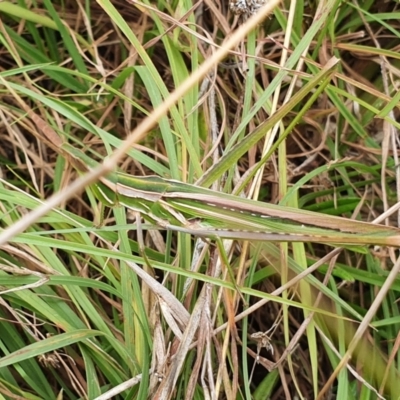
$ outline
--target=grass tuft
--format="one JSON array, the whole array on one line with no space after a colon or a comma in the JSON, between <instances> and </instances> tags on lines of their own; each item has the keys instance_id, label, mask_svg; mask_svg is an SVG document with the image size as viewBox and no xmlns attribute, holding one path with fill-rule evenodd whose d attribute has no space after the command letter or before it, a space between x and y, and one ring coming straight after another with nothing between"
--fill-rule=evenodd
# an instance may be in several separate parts
<instances>
[{"instance_id":1,"label":"grass tuft","mask_svg":"<svg viewBox=\"0 0 400 400\"><path fill-rule=\"evenodd\" d=\"M399 395L400 265L398 124L399 13L397 1L326 2L239 0L217 2L109 0L30 1L0 1L0 352L0 397L6 399L290 399L397 399Z\"/></svg>"}]
</instances>

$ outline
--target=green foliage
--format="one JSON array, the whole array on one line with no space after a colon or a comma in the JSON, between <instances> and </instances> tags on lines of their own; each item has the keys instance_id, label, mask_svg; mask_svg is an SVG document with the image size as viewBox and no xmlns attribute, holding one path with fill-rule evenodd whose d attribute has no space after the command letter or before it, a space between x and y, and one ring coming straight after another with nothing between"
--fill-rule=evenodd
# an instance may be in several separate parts
<instances>
[{"instance_id":1,"label":"green foliage","mask_svg":"<svg viewBox=\"0 0 400 400\"><path fill-rule=\"evenodd\" d=\"M338 0L283 2L261 24L233 14L225 2L158 1L128 2L97 1L29 2L22 0L0 2L0 118L1 124L0 173L0 331L0 397L6 399L96 398L135 399L200 399L207 398L248 399L288 398L395 399L400 391L398 336L400 325L398 302L400 289L398 251L400 240L396 208L399 197L397 119L399 98L397 83L399 33L396 1L343 2ZM228 52L227 44L243 26L246 30ZM206 62L211 62L205 76L195 75ZM176 89L182 93L172 101Z\"/></svg>"}]
</instances>

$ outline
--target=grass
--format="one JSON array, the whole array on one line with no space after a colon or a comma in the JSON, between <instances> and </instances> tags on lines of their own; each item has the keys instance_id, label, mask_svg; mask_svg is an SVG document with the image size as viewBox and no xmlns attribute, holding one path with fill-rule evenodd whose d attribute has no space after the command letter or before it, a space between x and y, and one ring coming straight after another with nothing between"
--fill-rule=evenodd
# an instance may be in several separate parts
<instances>
[{"instance_id":1,"label":"grass","mask_svg":"<svg viewBox=\"0 0 400 400\"><path fill-rule=\"evenodd\" d=\"M398 3L394 1L380 2L368 1L283 2L266 19L262 10L251 20L233 14L227 2L162 1L156 3L117 0L40 2L0 1L0 163L1 167L0 194L0 328L0 397L6 399L205 399L399 399L399 299L398 168L398 48L400 40ZM134 211L117 204L126 201L121 194L115 204L107 201L93 182L117 169L135 177L154 175L165 179L172 188L188 187L195 198L180 202L165 196L153 205L140 198L132 201ZM66 142L101 164L86 173L78 170ZM280 221L242 212L245 204L254 208L276 203ZM227 202L227 193L237 196L232 210L202 202L202 188L212 188L214 199ZM189 228L178 231L155 224L154 214L163 222L183 215ZM258 232L245 232L261 222L278 230L268 240ZM216 238L215 229L238 229L227 238ZM202 239L195 231L196 224L209 232ZM152 193L152 185L139 196Z\"/></svg>"}]
</instances>

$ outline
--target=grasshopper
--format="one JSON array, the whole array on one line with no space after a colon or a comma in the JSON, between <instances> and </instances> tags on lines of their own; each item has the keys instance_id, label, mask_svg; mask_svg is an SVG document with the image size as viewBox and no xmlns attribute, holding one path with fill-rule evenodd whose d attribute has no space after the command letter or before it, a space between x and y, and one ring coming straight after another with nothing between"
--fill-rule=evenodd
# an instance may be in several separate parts
<instances>
[{"instance_id":1,"label":"grasshopper","mask_svg":"<svg viewBox=\"0 0 400 400\"><path fill-rule=\"evenodd\" d=\"M138 212L148 221L162 228L188 233L202 237L252 240L261 241L312 242L342 245L379 245L400 246L400 229L332 216L250 200L173 180L165 179L155 176L136 177L120 172L114 172L102 178L93 187L96 195L102 202L109 206L120 204L131 210ZM77 168L89 170L94 168L99 164L80 150L65 142L61 147L62 152L67 154Z\"/></svg>"}]
</instances>

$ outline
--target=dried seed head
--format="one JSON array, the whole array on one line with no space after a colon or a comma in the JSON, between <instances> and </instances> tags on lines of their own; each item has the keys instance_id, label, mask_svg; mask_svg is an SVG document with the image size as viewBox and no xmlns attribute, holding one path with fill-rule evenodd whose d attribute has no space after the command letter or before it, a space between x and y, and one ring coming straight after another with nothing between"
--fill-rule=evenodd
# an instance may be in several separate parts
<instances>
[{"instance_id":1,"label":"dried seed head","mask_svg":"<svg viewBox=\"0 0 400 400\"><path fill-rule=\"evenodd\" d=\"M230 8L235 14L240 15L245 19L253 15L265 4L265 0L235 0L230 3Z\"/></svg>"}]
</instances>

